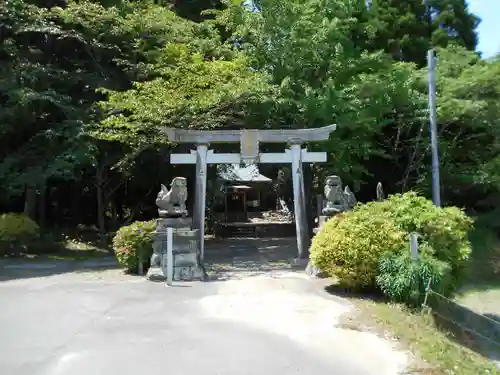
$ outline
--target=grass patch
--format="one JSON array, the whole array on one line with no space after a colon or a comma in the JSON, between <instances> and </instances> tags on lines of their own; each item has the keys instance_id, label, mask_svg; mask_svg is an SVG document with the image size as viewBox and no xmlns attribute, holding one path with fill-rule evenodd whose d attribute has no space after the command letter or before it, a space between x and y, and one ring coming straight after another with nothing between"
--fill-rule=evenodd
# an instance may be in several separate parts
<instances>
[{"instance_id":1,"label":"grass patch","mask_svg":"<svg viewBox=\"0 0 500 375\"><path fill-rule=\"evenodd\" d=\"M438 329L431 315L413 312L399 305L359 298L355 298L350 300L358 307L359 315L342 324L344 328L363 330L370 329L397 339L403 346L411 351L416 357L409 366L407 373L411 374L434 375L477 375L481 374L498 375L500 371L494 364L478 354L456 343L451 336Z\"/></svg>"},{"instance_id":2,"label":"grass patch","mask_svg":"<svg viewBox=\"0 0 500 375\"><path fill-rule=\"evenodd\" d=\"M470 237L473 248L471 263L467 284L462 292L457 298L458 302L479 313L484 314L489 314L500 315L500 274L500 237L495 228L491 227L487 221L483 218L478 218L476 228Z\"/></svg>"},{"instance_id":3,"label":"grass patch","mask_svg":"<svg viewBox=\"0 0 500 375\"><path fill-rule=\"evenodd\" d=\"M485 351L474 351L463 345L463 338L452 334L449 330L438 324L432 315L419 312L412 311L400 305L392 304L370 297L343 295L348 298L358 307L359 315L355 317L346 317L347 321L343 322L342 327L350 329L374 330L384 335L390 335L398 340L416 356L415 363L410 364L409 373L430 375L476 375L483 374L496 375L500 374L500 369L478 352L485 353ZM500 317L500 258L500 237L498 231L485 216L476 220L476 228L470 237L473 249L466 289L456 298L457 302L474 311L494 319Z\"/></svg>"},{"instance_id":4,"label":"grass patch","mask_svg":"<svg viewBox=\"0 0 500 375\"><path fill-rule=\"evenodd\" d=\"M476 228L471 234L470 238L473 249L471 262L471 266L469 274L469 284L476 289L488 289L492 287L496 287L500 288L500 236L494 229L488 226L479 219Z\"/></svg>"},{"instance_id":5,"label":"grass patch","mask_svg":"<svg viewBox=\"0 0 500 375\"><path fill-rule=\"evenodd\" d=\"M33 262L61 260L72 261L80 261L103 258L111 255L109 249L100 247L98 239L94 238L83 238L77 235L71 235L61 232L51 232L47 231L42 233L39 239L31 244L25 249L21 251L16 255L6 255L5 258L11 261L24 261Z\"/></svg>"}]
</instances>

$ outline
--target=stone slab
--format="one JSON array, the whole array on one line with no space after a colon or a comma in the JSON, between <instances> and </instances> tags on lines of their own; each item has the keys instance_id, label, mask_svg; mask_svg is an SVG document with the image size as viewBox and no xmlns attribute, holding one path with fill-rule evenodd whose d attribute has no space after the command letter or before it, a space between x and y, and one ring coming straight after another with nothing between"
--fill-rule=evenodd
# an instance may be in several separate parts
<instances>
[{"instance_id":1,"label":"stone slab","mask_svg":"<svg viewBox=\"0 0 500 375\"><path fill-rule=\"evenodd\" d=\"M188 253L182 253L174 254L174 265L175 267L196 266L198 263L198 254L196 253L190 252Z\"/></svg>"},{"instance_id":2,"label":"stone slab","mask_svg":"<svg viewBox=\"0 0 500 375\"><path fill-rule=\"evenodd\" d=\"M160 218L156 220L156 231L159 232L166 232L166 228L168 227L175 228L183 228L190 229L192 225L192 218L190 217L179 217L175 218Z\"/></svg>"},{"instance_id":3,"label":"stone slab","mask_svg":"<svg viewBox=\"0 0 500 375\"><path fill-rule=\"evenodd\" d=\"M164 281L166 280L166 276L165 276L161 267L150 267L147 272L146 277L148 280L153 281L157 281L159 282Z\"/></svg>"}]
</instances>

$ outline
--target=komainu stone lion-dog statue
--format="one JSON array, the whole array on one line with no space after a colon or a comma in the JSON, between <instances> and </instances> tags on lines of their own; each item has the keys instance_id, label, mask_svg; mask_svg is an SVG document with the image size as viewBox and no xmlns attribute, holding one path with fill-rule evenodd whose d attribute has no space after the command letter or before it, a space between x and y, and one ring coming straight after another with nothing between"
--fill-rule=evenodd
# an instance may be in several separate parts
<instances>
[{"instance_id":1,"label":"komainu stone lion-dog statue","mask_svg":"<svg viewBox=\"0 0 500 375\"><path fill-rule=\"evenodd\" d=\"M187 180L183 177L174 177L170 185L171 189L169 190L166 186L162 184L161 189L157 196L156 203L160 217L170 217L187 216L186 201L188 196L187 187Z\"/></svg>"}]
</instances>

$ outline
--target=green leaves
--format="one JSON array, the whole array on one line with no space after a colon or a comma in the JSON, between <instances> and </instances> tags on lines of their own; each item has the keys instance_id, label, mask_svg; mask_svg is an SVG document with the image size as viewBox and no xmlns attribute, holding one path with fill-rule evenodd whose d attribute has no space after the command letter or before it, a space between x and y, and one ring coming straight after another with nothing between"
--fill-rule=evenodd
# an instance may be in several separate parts
<instances>
[{"instance_id":1,"label":"green leaves","mask_svg":"<svg viewBox=\"0 0 500 375\"><path fill-rule=\"evenodd\" d=\"M477 188L488 189L495 186L494 181L498 181L498 171L493 167L494 161L500 153L500 108L499 104L500 90L500 62L496 60L490 61L479 60L477 54L456 47L438 50L439 64L437 73L438 81L438 112L441 155L445 181L456 189L462 189L472 185Z\"/></svg>"},{"instance_id":2,"label":"green leaves","mask_svg":"<svg viewBox=\"0 0 500 375\"><path fill-rule=\"evenodd\" d=\"M393 195L383 201L357 205L354 210L338 215L327 222L320 232L313 239L311 250L311 260L321 270L339 279L340 283L352 288L377 287L392 300L415 306L422 302L426 285L430 279L435 290L447 295L454 292L464 280L464 269L468 262L471 249L468 239L468 234L472 228L472 222L462 211L455 207L441 208L434 206L432 202L414 193L408 193L401 195ZM409 247L409 235L412 231L419 233L421 241L418 262L412 259Z\"/></svg>"},{"instance_id":3,"label":"green leaves","mask_svg":"<svg viewBox=\"0 0 500 375\"><path fill-rule=\"evenodd\" d=\"M258 12L239 2L198 1L190 11L182 3L171 8L150 1L132 2L108 1L104 7L93 1L71 1L66 8L42 9L19 0L10 0L0 10L1 39L0 94L5 104L0 110L0 183L4 198L22 192L26 183L39 183L52 176L76 177L83 168L93 169L98 161L107 167L130 171L134 163L148 149L159 157L160 150L170 147L160 131L163 126L203 129L226 128L305 128L337 123L338 129L327 143L308 147L328 151L329 163L317 168L318 174L335 172L358 187L370 179L381 180L390 192L416 187L423 190L429 185L428 148L427 72L423 66L426 49L433 44L448 46L438 51L438 106L440 151L444 197L469 204L468 195L480 196L499 189L500 163L499 106L500 60L482 61L478 55L455 45L474 46L473 18L460 3L451 4L448 0L431 1L426 8L421 1L375 1L367 8L364 0L267 0L256 2ZM207 21L196 23L188 19L200 21L199 10L212 6L220 10L205 12ZM438 23L454 31L445 36L439 35Z\"/></svg>"},{"instance_id":4,"label":"green leaves","mask_svg":"<svg viewBox=\"0 0 500 375\"><path fill-rule=\"evenodd\" d=\"M138 221L130 225L122 227L120 229L113 238L113 247L117 260L127 273L138 273L139 258L140 259L145 262L151 257L153 250L153 233L155 229L155 221L142 222Z\"/></svg>"},{"instance_id":5,"label":"green leaves","mask_svg":"<svg viewBox=\"0 0 500 375\"><path fill-rule=\"evenodd\" d=\"M382 293L392 301L406 304L412 307L420 307L425 297L426 288L429 280L434 291L450 296L453 291L452 269L450 264L436 259L424 251L416 261L412 259L409 252L401 254L388 253L383 255L379 263L379 272L376 278L376 282Z\"/></svg>"},{"instance_id":6,"label":"green leaves","mask_svg":"<svg viewBox=\"0 0 500 375\"><path fill-rule=\"evenodd\" d=\"M156 126L171 126L195 128L211 128L231 125L233 118L232 107L239 98L265 93L268 89L262 75L249 69L243 55L237 55L232 61L218 60L206 61L198 54L190 54L187 46L176 44L168 44L164 49L153 69L161 76L150 81L135 83L133 89L123 92L109 92L109 101L101 103L106 111L117 109L124 111L130 115L113 115L103 122L104 133L122 126L136 135L142 131L153 132ZM227 106L225 113L211 117L205 116L219 106Z\"/></svg>"}]
</instances>

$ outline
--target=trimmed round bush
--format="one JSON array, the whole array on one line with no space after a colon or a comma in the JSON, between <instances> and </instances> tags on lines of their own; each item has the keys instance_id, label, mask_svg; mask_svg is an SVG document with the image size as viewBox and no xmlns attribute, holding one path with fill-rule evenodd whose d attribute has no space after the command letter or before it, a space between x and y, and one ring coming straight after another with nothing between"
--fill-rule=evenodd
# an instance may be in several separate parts
<instances>
[{"instance_id":1,"label":"trimmed round bush","mask_svg":"<svg viewBox=\"0 0 500 375\"><path fill-rule=\"evenodd\" d=\"M417 303L424 284L431 278L433 289L449 295L463 283L467 263L471 252L468 234L472 228L472 220L456 207L439 208L430 201L411 192L390 196L387 200L357 205L354 210L331 219L314 239L311 248L311 262L322 271L339 279L340 284L355 289L370 287L377 287L391 299L410 304ZM420 234L419 262L412 262L409 247L409 235L412 231ZM410 290L416 291L414 296Z\"/></svg>"},{"instance_id":2,"label":"trimmed round bush","mask_svg":"<svg viewBox=\"0 0 500 375\"><path fill-rule=\"evenodd\" d=\"M22 250L26 251L28 246L38 239L40 234L40 229L36 222L30 218L22 214L16 213L7 213L0 215L0 253L6 254L9 253L19 254Z\"/></svg>"},{"instance_id":3,"label":"trimmed round bush","mask_svg":"<svg viewBox=\"0 0 500 375\"><path fill-rule=\"evenodd\" d=\"M388 215L374 214L373 210L358 209L347 213L339 217L333 218L326 223L324 227L313 239L310 251L310 257L313 264L328 275L337 278L343 287L354 289L374 288L378 268L378 263L382 255L387 252L400 252L405 246L406 242L405 233L397 227Z\"/></svg>"},{"instance_id":4,"label":"trimmed round bush","mask_svg":"<svg viewBox=\"0 0 500 375\"><path fill-rule=\"evenodd\" d=\"M142 252L142 258L144 262L148 262L152 254L153 235L152 234L155 230L155 221L137 221L128 226L121 227L117 232L113 239L113 248L117 260L127 273L138 273L139 257Z\"/></svg>"}]
</instances>

